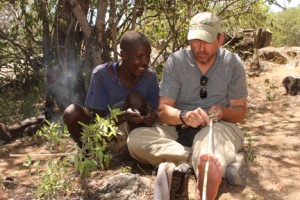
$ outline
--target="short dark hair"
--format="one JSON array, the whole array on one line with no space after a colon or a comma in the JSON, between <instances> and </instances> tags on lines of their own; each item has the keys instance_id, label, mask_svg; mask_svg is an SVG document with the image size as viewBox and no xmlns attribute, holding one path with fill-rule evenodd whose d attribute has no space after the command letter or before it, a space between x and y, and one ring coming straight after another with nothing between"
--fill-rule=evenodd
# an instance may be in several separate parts
<instances>
[{"instance_id":1,"label":"short dark hair","mask_svg":"<svg viewBox=\"0 0 300 200\"><path fill-rule=\"evenodd\" d=\"M135 31L128 31L124 33L120 40L120 49L125 51L126 52L133 50L135 46L142 45L147 45L151 47L150 42L147 37L143 34L139 32Z\"/></svg>"}]
</instances>

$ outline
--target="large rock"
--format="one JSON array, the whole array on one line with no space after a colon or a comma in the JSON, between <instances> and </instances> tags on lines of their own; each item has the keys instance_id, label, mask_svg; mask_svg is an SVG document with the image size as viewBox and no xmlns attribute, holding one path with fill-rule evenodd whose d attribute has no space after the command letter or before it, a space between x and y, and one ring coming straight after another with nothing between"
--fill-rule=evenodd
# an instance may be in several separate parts
<instances>
[{"instance_id":1,"label":"large rock","mask_svg":"<svg viewBox=\"0 0 300 200\"><path fill-rule=\"evenodd\" d=\"M97 186L96 192L92 195L91 199L112 200L122 200L126 199L128 200L149 199L146 197L149 197L147 193L149 189L150 185L150 179L145 177L143 177L137 174L127 173L120 173L122 174L118 174L108 177L104 177L99 188L96 184L94 187Z\"/></svg>"},{"instance_id":2,"label":"large rock","mask_svg":"<svg viewBox=\"0 0 300 200\"><path fill-rule=\"evenodd\" d=\"M259 28L256 32L252 29L244 29L246 30L241 29L237 30L234 34L235 35L229 35L227 34L225 39L224 46L226 48L228 47L232 49L236 53L244 60L252 56L256 48L257 49L258 49L269 46L272 40L272 33L268 31L261 28Z\"/></svg>"},{"instance_id":3,"label":"large rock","mask_svg":"<svg viewBox=\"0 0 300 200\"><path fill-rule=\"evenodd\" d=\"M262 29L263 28L259 28L256 32L255 36L254 47L258 49L270 46L272 39L272 33L270 31Z\"/></svg>"},{"instance_id":4,"label":"large rock","mask_svg":"<svg viewBox=\"0 0 300 200\"><path fill-rule=\"evenodd\" d=\"M290 62L294 62L294 60L298 60L299 62L300 56L300 47L282 47L278 48L272 47L266 47L258 50L259 58L260 58L267 61L274 62L280 64L287 64ZM297 64L297 62L294 63Z\"/></svg>"}]
</instances>

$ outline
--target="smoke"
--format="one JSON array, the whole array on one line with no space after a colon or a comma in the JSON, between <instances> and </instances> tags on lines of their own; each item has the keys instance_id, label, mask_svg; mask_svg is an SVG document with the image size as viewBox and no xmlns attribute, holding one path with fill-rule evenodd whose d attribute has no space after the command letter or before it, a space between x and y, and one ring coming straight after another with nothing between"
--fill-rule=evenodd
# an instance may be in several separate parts
<instances>
[{"instance_id":1,"label":"smoke","mask_svg":"<svg viewBox=\"0 0 300 200\"><path fill-rule=\"evenodd\" d=\"M46 77L46 81L45 94L46 98L45 100L46 114L46 118L50 118L48 120L52 118L51 116L57 107L61 113L64 111L66 107L73 103L79 105L83 105L85 98L86 94L85 81L78 64L74 63L68 66L62 66L57 63L51 65L47 68Z\"/></svg>"}]
</instances>

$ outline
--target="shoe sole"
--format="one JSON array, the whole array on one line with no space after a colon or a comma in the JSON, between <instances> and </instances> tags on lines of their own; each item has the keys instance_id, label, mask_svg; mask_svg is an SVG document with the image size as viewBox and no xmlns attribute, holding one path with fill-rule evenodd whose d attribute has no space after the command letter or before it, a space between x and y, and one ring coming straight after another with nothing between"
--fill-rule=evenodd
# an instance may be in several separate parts
<instances>
[{"instance_id":1,"label":"shoe sole","mask_svg":"<svg viewBox=\"0 0 300 200\"><path fill-rule=\"evenodd\" d=\"M189 199L188 194L188 183L190 178L191 172L191 166L186 163L182 163L178 165L174 170L172 178L170 194L170 200L187 200Z\"/></svg>"}]
</instances>

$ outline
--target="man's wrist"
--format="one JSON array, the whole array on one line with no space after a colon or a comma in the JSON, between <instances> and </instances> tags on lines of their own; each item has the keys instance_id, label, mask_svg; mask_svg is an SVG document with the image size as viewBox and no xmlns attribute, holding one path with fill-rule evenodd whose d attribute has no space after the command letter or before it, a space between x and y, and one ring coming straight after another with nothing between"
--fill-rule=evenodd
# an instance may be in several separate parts
<instances>
[{"instance_id":1,"label":"man's wrist","mask_svg":"<svg viewBox=\"0 0 300 200\"><path fill-rule=\"evenodd\" d=\"M184 119L184 116L187 112L187 110L182 110L183 111L180 111L179 115L180 121L183 123L181 124L187 125Z\"/></svg>"},{"instance_id":2,"label":"man's wrist","mask_svg":"<svg viewBox=\"0 0 300 200\"><path fill-rule=\"evenodd\" d=\"M126 111L120 115L118 116L120 116L119 119L120 120L119 123L123 123L123 122L127 121L127 115Z\"/></svg>"}]
</instances>

